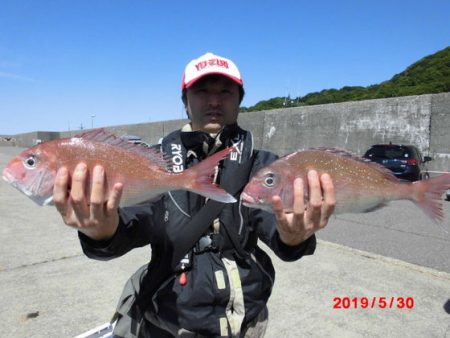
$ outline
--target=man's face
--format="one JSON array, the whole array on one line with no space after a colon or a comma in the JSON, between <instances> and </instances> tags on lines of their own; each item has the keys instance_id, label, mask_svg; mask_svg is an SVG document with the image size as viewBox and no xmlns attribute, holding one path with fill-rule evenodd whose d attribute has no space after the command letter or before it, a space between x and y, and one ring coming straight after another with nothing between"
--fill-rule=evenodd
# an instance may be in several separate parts
<instances>
[{"instance_id":1,"label":"man's face","mask_svg":"<svg viewBox=\"0 0 450 338\"><path fill-rule=\"evenodd\" d=\"M190 119L194 131L198 130L210 133L217 133L223 126L235 123L239 112L239 86L233 81L226 77L218 75L209 75L199 80L187 89L184 103Z\"/></svg>"}]
</instances>

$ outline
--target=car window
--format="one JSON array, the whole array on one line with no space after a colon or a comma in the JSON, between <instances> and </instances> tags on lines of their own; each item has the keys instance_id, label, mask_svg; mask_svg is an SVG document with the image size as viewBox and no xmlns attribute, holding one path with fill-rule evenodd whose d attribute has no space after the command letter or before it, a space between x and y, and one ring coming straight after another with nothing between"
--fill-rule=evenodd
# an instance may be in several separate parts
<instances>
[{"instance_id":1,"label":"car window","mask_svg":"<svg viewBox=\"0 0 450 338\"><path fill-rule=\"evenodd\" d=\"M364 157L371 158L375 158L396 159L406 159L411 158L411 153L408 149L401 147L376 147L369 149L366 153Z\"/></svg>"}]
</instances>

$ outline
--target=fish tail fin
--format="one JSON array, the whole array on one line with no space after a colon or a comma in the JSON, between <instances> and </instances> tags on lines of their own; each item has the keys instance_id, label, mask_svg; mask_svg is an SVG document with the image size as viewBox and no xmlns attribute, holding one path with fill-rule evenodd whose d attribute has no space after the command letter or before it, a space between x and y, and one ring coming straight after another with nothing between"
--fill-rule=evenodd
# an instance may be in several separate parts
<instances>
[{"instance_id":1,"label":"fish tail fin","mask_svg":"<svg viewBox=\"0 0 450 338\"><path fill-rule=\"evenodd\" d=\"M450 188L450 174L444 174L427 180L417 181L412 184L414 192L413 195L413 200L434 222L439 223L443 221L444 216L442 202L442 196L445 190Z\"/></svg>"},{"instance_id":2,"label":"fish tail fin","mask_svg":"<svg viewBox=\"0 0 450 338\"><path fill-rule=\"evenodd\" d=\"M235 147L229 147L212 155L195 165L187 169L183 172L184 178L188 179L190 183L188 190L199 194L211 199L224 203L232 203L237 202L235 198L213 182L217 166L220 161L227 157L227 155L235 149Z\"/></svg>"}]
</instances>

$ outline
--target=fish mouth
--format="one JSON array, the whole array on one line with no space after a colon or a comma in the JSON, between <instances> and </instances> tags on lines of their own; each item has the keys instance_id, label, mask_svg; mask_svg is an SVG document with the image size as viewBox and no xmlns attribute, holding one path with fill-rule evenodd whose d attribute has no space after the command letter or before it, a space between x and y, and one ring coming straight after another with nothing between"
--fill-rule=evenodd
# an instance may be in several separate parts
<instances>
[{"instance_id":1,"label":"fish mouth","mask_svg":"<svg viewBox=\"0 0 450 338\"><path fill-rule=\"evenodd\" d=\"M13 174L12 176L7 170L7 168L5 168L2 173L2 179L8 183L11 184L13 184L14 180Z\"/></svg>"},{"instance_id":2,"label":"fish mouth","mask_svg":"<svg viewBox=\"0 0 450 338\"><path fill-rule=\"evenodd\" d=\"M243 205L248 207L259 208L262 201L263 200L257 199L256 199L253 197L244 192L242 192L240 197Z\"/></svg>"},{"instance_id":3,"label":"fish mouth","mask_svg":"<svg viewBox=\"0 0 450 338\"><path fill-rule=\"evenodd\" d=\"M246 193L244 192L242 192L240 197L242 201L244 204L247 203L254 203L256 202L254 198Z\"/></svg>"},{"instance_id":4,"label":"fish mouth","mask_svg":"<svg viewBox=\"0 0 450 338\"><path fill-rule=\"evenodd\" d=\"M241 195L241 201L244 206L251 208L260 209L268 212L273 213L273 211L272 206L265 203L263 199L259 198L255 198L251 196L244 192L242 192Z\"/></svg>"},{"instance_id":5,"label":"fish mouth","mask_svg":"<svg viewBox=\"0 0 450 338\"><path fill-rule=\"evenodd\" d=\"M32 198L33 194L31 191L20 185L16 182L14 181L12 176L9 174L5 175L5 173L4 172L2 178L13 187L23 193L30 198Z\"/></svg>"},{"instance_id":6,"label":"fish mouth","mask_svg":"<svg viewBox=\"0 0 450 338\"><path fill-rule=\"evenodd\" d=\"M53 195L47 197L36 195L31 191L22 185L18 184L16 180L15 182L14 176L5 169L2 174L2 179L8 183L13 187L24 194L29 198L35 202L37 204L41 206L48 205L52 205L53 199Z\"/></svg>"}]
</instances>

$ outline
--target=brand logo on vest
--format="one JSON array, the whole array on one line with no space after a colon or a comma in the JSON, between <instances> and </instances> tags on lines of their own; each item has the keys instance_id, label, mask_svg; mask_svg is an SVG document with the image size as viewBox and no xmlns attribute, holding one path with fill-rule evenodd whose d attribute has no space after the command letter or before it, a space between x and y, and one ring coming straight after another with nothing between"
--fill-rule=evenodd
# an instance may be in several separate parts
<instances>
[{"instance_id":1,"label":"brand logo on vest","mask_svg":"<svg viewBox=\"0 0 450 338\"><path fill-rule=\"evenodd\" d=\"M243 149L244 141L237 140L233 140L233 146L235 149L235 151L233 151L230 153L230 157L229 157L231 161L238 161L239 163L241 162L242 154Z\"/></svg>"},{"instance_id":2,"label":"brand logo on vest","mask_svg":"<svg viewBox=\"0 0 450 338\"><path fill-rule=\"evenodd\" d=\"M172 166L172 171L176 173L182 172L184 170L183 161L181 153L182 152L180 144L171 144L172 159L173 167Z\"/></svg>"}]
</instances>

